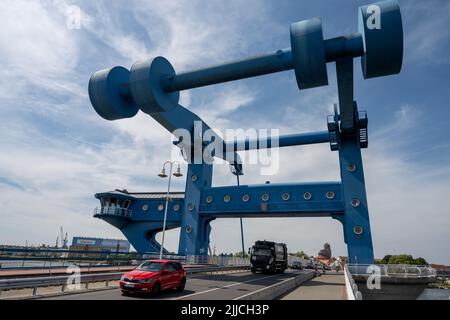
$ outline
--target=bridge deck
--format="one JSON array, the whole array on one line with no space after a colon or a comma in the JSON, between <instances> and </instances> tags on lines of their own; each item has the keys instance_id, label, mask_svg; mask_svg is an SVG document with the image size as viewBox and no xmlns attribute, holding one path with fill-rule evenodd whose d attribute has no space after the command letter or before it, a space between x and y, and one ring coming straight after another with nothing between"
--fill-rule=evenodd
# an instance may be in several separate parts
<instances>
[{"instance_id":1,"label":"bridge deck","mask_svg":"<svg viewBox=\"0 0 450 320\"><path fill-rule=\"evenodd\" d=\"M337 274L334 272L330 272L319 277L314 278L306 282L296 289L288 294L281 298L281 300L345 300L345 284L344 275L341 273Z\"/></svg>"}]
</instances>

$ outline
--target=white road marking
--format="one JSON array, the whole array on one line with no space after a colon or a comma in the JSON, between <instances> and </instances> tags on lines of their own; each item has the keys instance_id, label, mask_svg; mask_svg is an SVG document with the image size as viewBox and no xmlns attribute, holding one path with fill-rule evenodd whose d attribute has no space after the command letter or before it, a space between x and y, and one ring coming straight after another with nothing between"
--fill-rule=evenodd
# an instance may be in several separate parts
<instances>
[{"instance_id":1,"label":"white road marking","mask_svg":"<svg viewBox=\"0 0 450 320\"><path fill-rule=\"evenodd\" d=\"M294 278L290 278L286 279L280 282L274 284L267 287L262 288L258 290L254 291L239 297L232 299L234 300L238 300L245 297L255 293L259 292L263 290L268 289L272 287L293 279Z\"/></svg>"},{"instance_id":2,"label":"white road marking","mask_svg":"<svg viewBox=\"0 0 450 320\"><path fill-rule=\"evenodd\" d=\"M225 288L227 288L239 285L256 281L273 277L278 276L280 275L278 274L276 275L268 276L260 278L250 280L243 282L236 283L228 285L221 287L211 289L186 295L171 299L172 300L179 300L184 298L202 294L218 290Z\"/></svg>"}]
</instances>

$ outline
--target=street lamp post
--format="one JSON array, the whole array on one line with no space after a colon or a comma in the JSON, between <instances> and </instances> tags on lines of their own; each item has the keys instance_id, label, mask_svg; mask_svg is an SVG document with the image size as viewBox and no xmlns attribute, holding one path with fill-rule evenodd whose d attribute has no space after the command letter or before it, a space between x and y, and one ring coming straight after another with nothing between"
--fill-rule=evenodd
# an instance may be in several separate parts
<instances>
[{"instance_id":1,"label":"street lamp post","mask_svg":"<svg viewBox=\"0 0 450 320\"><path fill-rule=\"evenodd\" d=\"M161 246L160 251L160 260L162 259L163 255L165 236L167 217L170 194L171 181L173 165L178 163L178 166L177 171L173 174L175 177L179 177L183 176L181 173L180 165L178 161L166 161L163 165L163 167L161 172L158 176L162 178L164 178L169 177L166 198L164 217L163 226L163 230ZM169 164L170 164L169 175L166 174L166 170L165 167Z\"/></svg>"},{"instance_id":2,"label":"street lamp post","mask_svg":"<svg viewBox=\"0 0 450 320\"><path fill-rule=\"evenodd\" d=\"M243 220L241 216L240 221L241 236L242 254L242 258L246 257L245 256L245 252L244 237L243 224ZM237 185L240 186L240 183L239 174L236 175L237 179Z\"/></svg>"}]
</instances>

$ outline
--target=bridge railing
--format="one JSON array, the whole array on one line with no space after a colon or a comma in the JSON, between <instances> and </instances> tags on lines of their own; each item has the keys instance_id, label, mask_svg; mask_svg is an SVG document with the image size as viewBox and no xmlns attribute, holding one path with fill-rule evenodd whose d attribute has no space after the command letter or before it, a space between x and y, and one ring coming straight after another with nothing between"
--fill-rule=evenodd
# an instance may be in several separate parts
<instances>
[{"instance_id":1,"label":"bridge railing","mask_svg":"<svg viewBox=\"0 0 450 320\"><path fill-rule=\"evenodd\" d=\"M99 216L105 215L112 216L117 216L121 217L130 218L132 215L132 210L120 207L98 207L94 208L94 217Z\"/></svg>"},{"instance_id":2,"label":"bridge railing","mask_svg":"<svg viewBox=\"0 0 450 320\"><path fill-rule=\"evenodd\" d=\"M377 265L361 264L349 264L348 269L351 274L355 276L358 275L364 276L379 272L381 276L393 277L414 278L429 278L436 277L437 273L436 270L429 266L410 265L396 264L381 264Z\"/></svg>"},{"instance_id":3,"label":"bridge railing","mask_svg":"<svg viewBox=\"0 0 450 320\"><path fill-rule=\"evenodd\" d=\"M250 259L248 258L235 257L225 256L206 256L192 255L188 255L184 260L186 264L194 264L192 265L201 264L199 265L205 264L209 265L228 266L246 266L250 265Z\"/></svg>"},{"instance_id":4,"label":"bridge railing","mask_svg":"<svg viewBox=\"0 0 450 320\"><path fill-rule=\"evenodd\" d=\"M0 270L25 269L48 269L63 268L74 264L81 267L100 268L104 267L131 266L137 265L147 260L155 259L159 259L159 252L148 252L144 253L128 252L95 251L77 250L73 250L50 248L10 248L0 247ZM168 253L163 254L163 259L175 260L188 265L242 266L249 265L250 261L248 258L233 257L227 256L202 256L190 255L184 256Z\"/></svg>"},{"instance_id":5,"label":"bridge railing","mask_svg":"<svg viewBox=\"0 0 450 320\"><path fill-rule=\"evenodd\" d=\"M350 269L349 265L347 263L344 267L344 273L346 292L347 300L362 300L362 293L359 291L358 286L354 280L352 274L349 269Z\"/></svg>"}]
</instances>

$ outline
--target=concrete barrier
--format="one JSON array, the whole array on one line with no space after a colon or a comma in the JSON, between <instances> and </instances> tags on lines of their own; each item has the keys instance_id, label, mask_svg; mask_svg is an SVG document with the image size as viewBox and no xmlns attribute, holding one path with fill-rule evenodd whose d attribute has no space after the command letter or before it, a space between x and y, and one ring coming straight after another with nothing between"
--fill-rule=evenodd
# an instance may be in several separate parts
<instances>
[{"instance_id":1,"label":"concrete barrier","mask_svg":"<svg viewBox=\"0 0 450 320\"><path fill-rule=\"evenodd\" d=\"M273 300L300 286L303 283L315 277L315 271L309 271L309 272L301 274L297 276L287 279L283 281L259 290L255 291L243 296L237 298L234 300Z\"/></svg>"}]
</instances>

